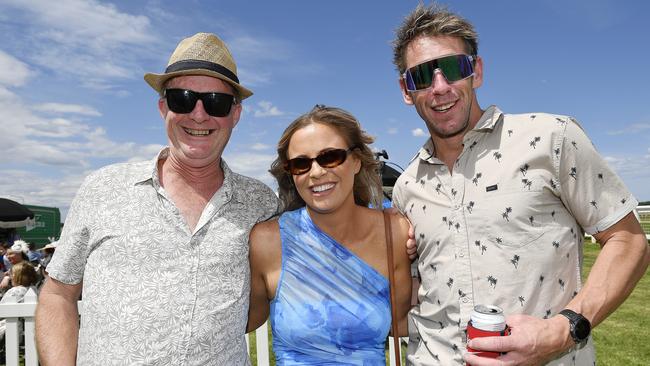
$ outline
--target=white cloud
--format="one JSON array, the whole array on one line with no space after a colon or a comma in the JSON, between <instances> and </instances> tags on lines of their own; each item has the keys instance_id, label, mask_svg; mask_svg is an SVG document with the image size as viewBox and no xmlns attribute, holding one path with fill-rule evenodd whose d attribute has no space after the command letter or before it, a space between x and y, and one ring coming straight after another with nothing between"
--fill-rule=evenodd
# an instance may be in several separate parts
<instances>
[{"instance_id":1,"label":"white cloud","mask_svg":"<svg viewBox=\"0 0 650 366\"><path fill-rule=\"evenodd\" d=\"M393 135L398 133L398 129L394 127L390 127L392 128L388 128L387 133Z\"/></svg>"},{"instance_id":2,"label":"white cloud","mask_svg":"<svg viewBox=\"0 0 650 366\"><path fill-rule=\"evenodd\" d=\"M259 151L266 150L272 148L271 145L260 143L259 142L254 144L250 147L252 150Z\"/></svg>"},{"instance_id":3,"label":"white cloud","mask_svg":"<svg viewBox=\"0 0 650 366\"><path fill-rule=\"evenodd\" d=\"M424 130L420 128L416 128L411 131L413 136L418 137L422 137L427 135L425 131Z\"/></svg>"},{"instance_id":4,"label":"white cloud","mask_svg":"<svg viewBox=\"0 0 650 366\"><path fill-rule=\"evenodd\" d=\"M84 105L64 104L58 103L43 103L45 104L40 104L33 107L34 110L43 112L54 113L67 113L83 115L88 116L101 116L101 113L94 108L90 106Z\"/></svg>"},{"instance_id":5,"label":"white cloud","mask_svg":"<svg viewBox=\"0 0 650 366\"><path fill-rule=\"evenodd\" d=\"M610 135L636 134L642 132L650 130L650 123L636 123L628 126L622 129L613 131L608 131L607 134Z\"/></svg>"},{"instance_id":6,"label":"white cloud","mask_svg":"<svg viewBox=\"0 0 650 366\"><path fill-rule=\"evenodd\" d=\"M277 116L281 116L285 113L281 111L275 106L273 106L271 102L267 101L261 101L257 104L258 108L254 109L254 116L259 118Z\"/></svg>"},{"instance_id":7,"label":"white cloud","mask_svg":"<svg viewBox=\"0 0 650 366\"><path fill-rule=\"evenodd\" d=\"M29 42L30 47L15 47L19 52L24 50L24 57L32 64L67 77L79 77L85 87L99 87L112 90L112 85L108 80L116 78L134 78L140 74L141 59L155 53L152 49L158 45L158 41L152 32L149 18L142 15L133 15L122 12L114 5L99 2L95 0L59 0L54 7L51 2L46 0L34 0L30 1L8 0L2 3L3 12L8 13L21 30L20 38Z\"/></svg>"},{"instance_id":8,"label":"white cloud","mask_svg":"<svg viewBox=\"0 0 650 366\"><path fill-rule=\"evenodd\" d=\"M243 153L236 153L234 154L225 154L224 158L231 169L236 172L244 175L258 179L272 187L277 186L273 177L268 172L271 164L276 157L275 154Z\"/></svg>"},{"instance_id":9,"label":"white cloud","mask_svg":"<svg viewBox=\"0 0 650 366\"><path fill-rule=\"evenodd\" d=\"M0 50L0 85L11 86L15 87L24 85L31 75L29 67L24 63L12 56Z\"/></svg>"}]
</instances>

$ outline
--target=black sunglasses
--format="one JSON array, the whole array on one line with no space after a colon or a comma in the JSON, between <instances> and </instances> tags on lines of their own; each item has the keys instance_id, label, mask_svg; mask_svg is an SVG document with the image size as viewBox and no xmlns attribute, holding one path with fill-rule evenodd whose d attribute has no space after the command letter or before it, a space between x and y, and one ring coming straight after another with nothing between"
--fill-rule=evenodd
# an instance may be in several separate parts
<instances>
[{"instance_id":1,"label":"black sunglasses","mask_svg":"<svg viewBox=\"0 0 650 366\"><path fill-rule=\"evenodd\" d=\"M294 175L301 175L310 171L314 160L323 168L333 168L343 164L346 160L349 151L350 152L357 147L352 147L346 150L344 149L333 149L321 152L315 158L299 157L288 160L285 165L285 170Z\"/></svg>"},{"instance_id":2,"label":"black sunglasses","mask_svg":"<svg viewBox=\"0 0 650 366\"><path fill-rule=\"evenodd\" d=\"M172 112L183 114L191 113L194 109L198 100L200 99L206 112L211 116L216 117L225 117L230 113L234 100L234 96L229 94L214 92L201 93L185 89L165 89L164 96L166 98L168 107Z\"/></svg>"},{"instance_id":3,"label":"black sunglasses","mask_svg":"<svg viewBox=\"0 0 650 366\"><path fill-rule=\"evenodd\" d=\"M475 57L468 55L458 54L443 57L427 61L410 68L402 75L407 91L415 91L427 89L432 85L435 77L435 71L439 70L449 83L451 83L468 78L474 74L474 65Z\"/></svg>"}]
</instances>

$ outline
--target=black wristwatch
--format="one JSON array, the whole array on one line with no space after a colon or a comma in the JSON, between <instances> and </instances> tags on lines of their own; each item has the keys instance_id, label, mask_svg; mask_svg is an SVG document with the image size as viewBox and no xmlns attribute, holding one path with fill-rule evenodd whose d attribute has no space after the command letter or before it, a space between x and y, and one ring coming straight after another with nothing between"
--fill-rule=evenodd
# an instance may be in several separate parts
<instances>
[{"instance_id":1,"label":"black wristwatch","mask_svg":"<svg viewBox=\"0 0 650 366\"><path fill-rule=\"evenodd\" d=\"M588 319L580 314L568 309L565 309L559 312L559 314L563 315L569 320L570 328L570 332L571 336L576 344L580 344L585 342L589 336L591 331L591 325Z\"/></svg>"}]
</instances>

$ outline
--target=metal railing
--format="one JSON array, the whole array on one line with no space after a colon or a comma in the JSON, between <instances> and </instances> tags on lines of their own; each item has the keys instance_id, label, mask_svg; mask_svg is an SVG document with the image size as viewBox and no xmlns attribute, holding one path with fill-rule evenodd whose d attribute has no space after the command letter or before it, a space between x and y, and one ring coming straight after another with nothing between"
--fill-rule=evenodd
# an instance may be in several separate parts
<instances>
[{"instance_id":1,"label":"metal railing","mask_svg":"<svg viewBox=\"0 0 650 366\"><path fill-rule=\"evenodd\" d=\"M21 355L23 357L25 366L38 366L38 358L36 348L34 334L35 336L34 316L37 303L37 294L30 288L24 298L24 303L8 303L0 304L0 319L3 318L7 320L5 338L6 366L20 366ZM255 331L256 337L256 346L257 366L270 366L270 361L268 327L268 321ZM395 365L392 337L389 340L390 361L389 365ZM24 334L21 334L20 327L21 320L24 320ZM246 338L247 345L250 353L249 337L247 333ZM79 310L83 302L79 301ZM25 345L22 348L21 343Z\"/></svg>"}]
</instances>

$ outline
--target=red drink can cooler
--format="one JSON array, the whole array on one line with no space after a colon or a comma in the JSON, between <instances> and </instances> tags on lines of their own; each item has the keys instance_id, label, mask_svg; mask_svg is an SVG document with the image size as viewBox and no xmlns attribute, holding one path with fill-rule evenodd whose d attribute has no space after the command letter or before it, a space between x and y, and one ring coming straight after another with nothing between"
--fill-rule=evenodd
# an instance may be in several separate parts
<instances>
[{"instance_id":1,"label":"red drink can cooler","mask_svg":"<svg viewBox=\"0 0 650 366\"><path fill-rule=\"evenodd\" d=\"M468 344L471 339L483 337L501 336L505 336L509 334L509 330L506 324L503 311L500 307L493 305L476 305L471 315L467 328L467 336ZM467 350L481 357L496 358L502 354L499 352L495 352L477 351L467 346Z\"/></svg>"}]
</instances>

